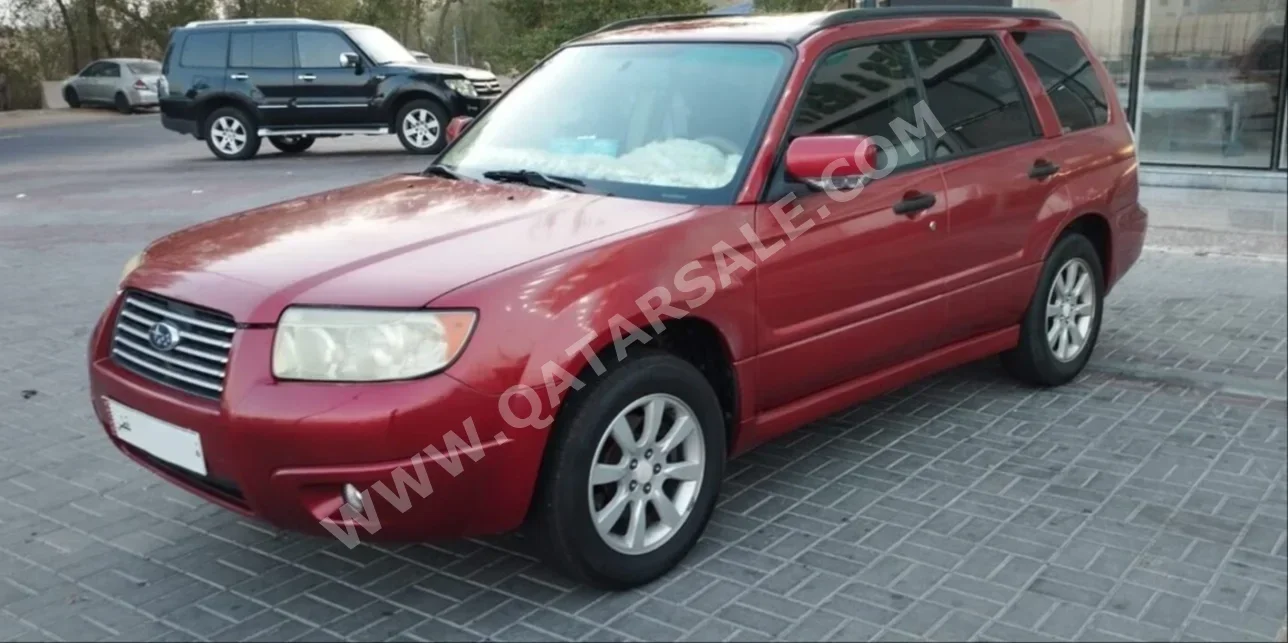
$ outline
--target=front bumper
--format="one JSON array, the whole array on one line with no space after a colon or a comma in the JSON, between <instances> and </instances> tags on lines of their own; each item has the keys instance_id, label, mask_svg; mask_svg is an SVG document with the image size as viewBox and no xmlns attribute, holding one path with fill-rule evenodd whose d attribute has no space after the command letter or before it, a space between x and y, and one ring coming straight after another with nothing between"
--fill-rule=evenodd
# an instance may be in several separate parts
<instances>
[{"instance_id":1,"label":"front bumper","mask_svg":"<svg viewBox=\"0 0 1288 643\"><path fill-rule=\"evenodd\" d=\"M327 523L371 540L419 541L505 532L520 526L532 495L544 445L544 431L510 428L499 413L497 398L473 389L444 374L411 381L356 385L274 381L268 369L273 329L239 328L234 337L223 397L219 401L195 397L125 370L108 357L116 306L102 317L91 342L89 373L93 410L112 443L129 457L174 484L226 508L285 529L318 534L328 534ZM209 475L204 477L167 464L116 438L104 399L110 399L155 418L199 433ZM346 483L368 492L365 527L340 514L342 488ZM464 425L470 419L476 439Z\"/></svg>"},{"instance_id":2,"label":"front bumper","mask_svg":"<svg viewBox=\"0 0 1288 643\"><path fill-rule=\"evenodd\" d=\"M473 98L453 93L451 108L452 112L451 117L463 116L476 117L499 98L499 95L491 97L477 97Z\"/></svg>"}]
</instances>

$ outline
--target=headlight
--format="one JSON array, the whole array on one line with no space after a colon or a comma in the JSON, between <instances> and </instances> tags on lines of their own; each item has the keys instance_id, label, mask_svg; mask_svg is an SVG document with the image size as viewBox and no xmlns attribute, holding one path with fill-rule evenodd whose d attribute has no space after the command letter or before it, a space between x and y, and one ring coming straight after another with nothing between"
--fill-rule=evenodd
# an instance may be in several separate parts
<instances>
[{"instance_id":1,"label":"headlight","mask_svg":"<svg viewBox=\"0 0 1288 643\"><path fill-rule=\"evenodd\" d=\"M467 342L476 320L476 314L468 311L399 311L297 307L290 307L282 314L276 333L271 367L276 378L291 380L362 382L410 379L442 370L452 363Z\"/></svg>"},{"instance_id":2,"label":"headlight","mask_svg":"<svg viewBox=\"0 0 1288 643\"><path fill-rule=\"evenodd\" d=\"M444 82L448 88L462 95L473 98L477 97L477 93L472 82L466 79L448 79Z\"/></svg>"},{"instance_id":3,"label":"headlight","mask_svg":"<svg viewBox=\"0 0 1288 643\"><path fill-rule=\"evenodd\" d=\"M124 266L118 282L118 287L123 284L127 277L143 263L144 253L140 252L129 259Z\"/></svg>"}]
</instances>

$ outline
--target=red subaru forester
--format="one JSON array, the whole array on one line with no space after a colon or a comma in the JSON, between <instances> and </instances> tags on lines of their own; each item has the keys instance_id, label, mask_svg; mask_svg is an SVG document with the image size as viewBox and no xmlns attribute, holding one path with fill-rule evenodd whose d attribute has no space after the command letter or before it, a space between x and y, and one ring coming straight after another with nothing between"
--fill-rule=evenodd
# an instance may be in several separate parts
<instances>
[{"instance_id":1,"label":"red subaru forester","mask_svg":"<svg viewBox=\"0 0 1288 643\"><path fill-rule=\"evenodd\" d=\"M633 587L666 573L695 545L716 503L726 459L811 421L940 370L1000 353L1007 370L1032 385L1055 386L1076 377L1093 353L1107 293L1140 256L1148 214L1139 204L1135 142L1109 78L1075 27L1046 11L978 8L892 8L778 16L655 18L612 25L559 48L474 122L454 121L451 144L423 174L395 176L222 218L163 237L127 263L117 295L92 334L89 357L92 403L113 444L137 462L213 503L285 528L336 536L352 547L364 538L415 540L497 533L525 526L553 564L576 578L604 587Z\"/></svg>"}]
</instances>

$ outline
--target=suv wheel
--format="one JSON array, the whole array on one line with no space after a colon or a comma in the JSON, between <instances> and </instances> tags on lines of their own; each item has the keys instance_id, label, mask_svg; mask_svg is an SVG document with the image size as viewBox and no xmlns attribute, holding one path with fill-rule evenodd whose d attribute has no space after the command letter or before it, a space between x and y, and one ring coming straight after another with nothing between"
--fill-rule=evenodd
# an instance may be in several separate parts
<instances>
[{"instance_id":1,"label":"suv wheel","mask_svg":"<svg viewBox=\"0 0 1288 643\"><path fill-rule=\"evenodd\" d=\"M225 160L242 160L251 158L257 153L261 140L255 128L243 110L233 107L225 107L215 111L206 119L206 140L209 148L216 157Z\"/></svg>"},{"instance_id":2,"label":"suv wheel","mask_svg":"<svg viewBox=\"0 0 1288 643\"><path fill-rule=\"evenodd\" d=\"M304 152L312 146L316 139L311 136L305 136L295 135L293 136L273 136L269 137L269 142L276 148L282 152L288 154L296 154Z\"/></svg>"},{"instance_id":3,"label":"suv wheel","mask_svg":"<svg viewBox=\"0 0 1288 643\"><path fill-rule=\"evenodd\" d=\"M114 106L119 113L124 114L129 114L133 113L133 107L130 103L127 96L122 92L118 92L114 98Z\"/></svg>"},{"instance_id":4,"label":"suv wheel","mask_svg":"<svg viewBox=\"0 0 1288 643\"><path fill-rule=\"evenodd\" d=\"M1103 309L1103 270L1096 250L1089 240L1081 234L1071 233L1061 238L1053 248L1046 262L1039 284L1021 325L1019 346L1002 355L1003 366L1016 378L1033 385L1054 386L1069 382L1081 372L1089 360L1098 337Z\"/></svg>"},{"instance_id":5,"label":"suv wheel","mask_svg":"<svg viewBox=\"0 0 1288 643\"><path fill-rule=\"evenodd\" d=\"M448 119L445 110L435 101L428 99L418 99L411 101L401 108L396 118L396 129L399 140L407 151L417 154L426 154L437 153L446 145L445 128Z\"/></svg>"},{"instance_id":6,"label":"suv wheel","mask_svg":"<svg viewBox=\"0 0 1288 643\"><path fill-rule=\"evenodd\" d=\"M70 108L79 108L81 105L78 94L74 88L68 87L64 91L64 99Z\"/></svg>"},{"instance_id":7,"label":"suv wheel","mask_svg":"<svg viewBox=\"0 0 1288 643\"><path fill-rule=\"evenodd\" d=\"M725 426L717 395L702 374L690 363L673 355L652 351L614 367L569 399L552 439L530 526L549 563L569 576L602 588L623 589L647 583L670 571L695 545L712 513L723 474L725 451Z\"/></svg>"}]
</instances>

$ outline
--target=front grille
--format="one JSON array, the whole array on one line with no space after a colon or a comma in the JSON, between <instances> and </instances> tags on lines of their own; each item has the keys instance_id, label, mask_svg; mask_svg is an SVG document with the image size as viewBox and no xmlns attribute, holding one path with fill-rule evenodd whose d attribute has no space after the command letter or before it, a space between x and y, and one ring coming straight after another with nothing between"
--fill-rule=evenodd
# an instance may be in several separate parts
<instances>
[{"instance_id":1,"label":"front grille","mask_svg":"<svg viewBox=\"0 0 1288 643\"><path fill-rule=\"evenodd\" d=\"M480 97L487 98L499 96L502 92L499 80L494 79L482 80L477 79L471 80L477 93Z\"/></svg>"},{"instance_id":2,"label":"front grille","mask_svg":"<svg viewBox=\"0 0 1288 643\"><path fill-rule=\"evenodd\" d=\"M131 291L126 294L117 316L112 348L112 359L119 365L144 377L205 398L218 399L222 393L235 322L230 316L139 291ZM164 320L179 329L179 341L169 350L161 350L152 343L150 337L152 329Z\"/></svg>"}]
</instances>

